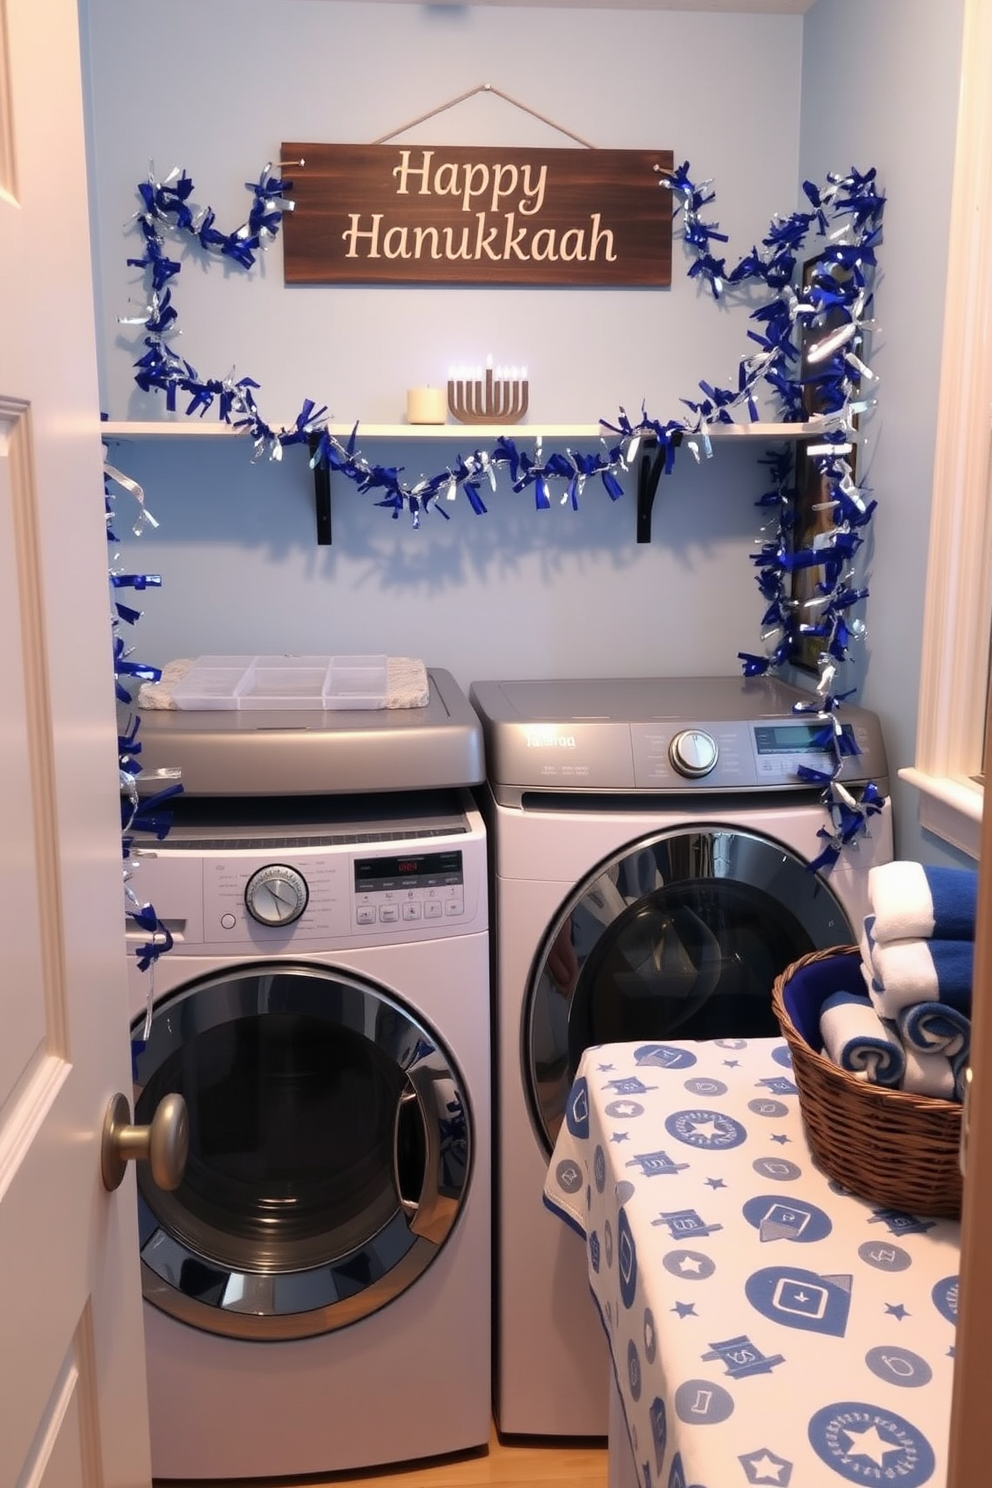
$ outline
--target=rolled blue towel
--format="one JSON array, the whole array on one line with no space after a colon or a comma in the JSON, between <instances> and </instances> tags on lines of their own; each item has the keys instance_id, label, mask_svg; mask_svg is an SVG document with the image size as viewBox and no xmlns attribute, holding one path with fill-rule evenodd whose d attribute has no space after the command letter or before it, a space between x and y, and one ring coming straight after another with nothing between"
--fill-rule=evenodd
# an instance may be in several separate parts
<instances>
[{"instance_id":1,"label":"rolled blue towel","mask_svg":"<svg viewBox=\"0 0 992 1488\"><path fill-rule=\"evenodd\" d=\"M922 1054L942 1054L950 1058L963 1053L966 1058L970 1049L971 1019L956 1008L939 1002L919 1002L902 1009L896 1016L896 1024L901 1041L908 1047Z\"/></svg>"},{"instance_id":2,"label":"rolled blue towel","mask_svg":"<svg viewBox=\"0 0 992 1488\"><path fill-rule=\"evenodd\" d=\"M824 1000L820 1012L820 1031L826 1056L835 1064L869 1083L895 1088L899 1086L905 1072L906 1054L894 1031L888 1029L875 1011L868 996L860 992L837 991Z\"/></svg>"},{"instance_id":3,"label":"rolled blue towel","mask_svg":"<svg viewBox=\"0 0 992 1488\"><path fill-rule=\"evenodd\" d=\"M877 985L870 988L873 1004L882 1016L893 1019L905 1008L920 1002L939 1002L970 1017L974 959L974 942L965 940L916 939L881 942L867 936L872 982Z\"/></svg>"},{"instance_id":4,"label":"rolled blue towel","mask_svg":"<svg viewBox=\"0 0 992 1488\"><path fill-rule=\"evenodd\" d=\"M874 935L878 942L920 938L974 940L977 898L977 870L926 865L911 861L898 860L870 868L867 883L868 897L874 919Z\"/></svg>"}]
</instances>

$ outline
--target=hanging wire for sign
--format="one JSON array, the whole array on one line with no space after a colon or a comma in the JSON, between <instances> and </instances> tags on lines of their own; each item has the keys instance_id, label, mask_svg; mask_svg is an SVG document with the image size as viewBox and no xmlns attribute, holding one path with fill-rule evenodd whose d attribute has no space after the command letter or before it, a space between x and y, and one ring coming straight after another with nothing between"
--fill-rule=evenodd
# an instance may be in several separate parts
<instances>
[{"instance_id":1,"label":"hanging wire for sign","mask_svg":"<svg viewBox=\"0 0 992 1488\"><path fill-rule=\"evenodd\" d=\"M512 105L543 123L574 140L585 148L592 149L596 147L567 128L516 99L488 82L482 83L371 142L375 144L384 144L397 136L482 92L495 94Z\"/></svg>"}]
</instances>

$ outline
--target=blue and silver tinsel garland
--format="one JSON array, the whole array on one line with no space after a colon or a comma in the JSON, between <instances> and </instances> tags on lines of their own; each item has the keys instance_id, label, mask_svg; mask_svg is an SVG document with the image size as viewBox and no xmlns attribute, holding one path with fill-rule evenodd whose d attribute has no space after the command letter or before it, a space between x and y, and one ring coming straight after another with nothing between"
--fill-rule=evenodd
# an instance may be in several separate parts
<instances>
[{"instance_id":1,"label":"blue and silver tinsel garland","mask_svg":"<svg viewBox=\"0 0 992 1488\"><path fill-rule=\"evenodd\" d=\"M142 901L134 886L135 864L132 858L133 831L151 832L160 840L166 836L172 825L171 813L162 807L183 788L178 783L145 797L139 790L140 760L139 719L133 715L118 740L125 915L149 938L135 949L139 968L146 972L160 956L172 948L173 937L150 903ZM111 595L115 691L118 704L131 705L133 687L147 681L158 682L161 669L135 660L124 638L123 627L134 627L142 613L119 598L124 589L142 592L161 586L161 575L123 571L118 565L113 552L109 572ZM128 492L138 505L138 514L131 529L139 537L146 527L159 525L145 506L142 488L104 459L104 498L108 543L116 548L116 486ZM146 1023L150 1017L153 988L150 982Z\"/></svg>"},{"instance_id":2,"label":"blue and silver tinsel garland","mask_svg":"<svg viewBox=\"0 0 992 1488\"><path fill-rule=\"evenodd\" d=\"M864 358L884 201L873 170L828 176L825 186L803 183L808 209L772 219L767 235L730 269L718 251L728 236L702 215L715 198L711 182L693 183L687 163L659 175L659 187L670 190L690 260L688 276L706 284L715 300L746 286L763 285L768 297L750 313L752 350L740 360L734 388L700 381L700 397L683 399L688 415L662 423L643 410L634 422L622 407L614 422L601 418L602 450L585 456L570 449L545 452L538 437L530 454L508 435L409 485L395 468L367 461L358 445L358 423L344 441L330 432L327 408L305 398L291 428L274 428L263 419L254 394L260 384L250 377L204 378L169 345L179 326L171 285L182 265L165 253L167 236L185 238L205 258L216 256L247 272L278 235L292 185L267 166L256 182L245 183L253 198L248 220L233 232L219 231L213 210L192 206L193 181L176 169L162 182L152 174L137 187L141 205L134 218L145 251L127 262L144 273L145 305L120 323L144 327L143 352L134 365L140 389L164 393L168 410L202 417L211 409L252 441L253 458L281 459L284 448L299 443L312 447L311 465L334 469L396 518L407 511L415 528L431 512L449 519L449 507L462 492L476 515L485 515L484 488L493 494L504 469L515 494L533 488L536 510L548 509L554 497L576 510L588 479L597 477L613 502L624 495L620 477L628 473L643 439L655 442L666 473L672 470L676 445L685 444L696 459L712 455L710 428L733 423L739 411L755 422L759 388L770 389L782 422L814 427L816 441L808 450L820 481L823 519L813 545L797 546L795 474L790 454L771 454L772 486L759 503L769 516L754 561L764 606L762 653L739 652L745 675L760 675L792 664L800 644L814 642L819 684L806 710L820 717L837 766L823 784L832 824L816 866L827 866L862 833L882 802L870 786L858 800L835 779L842 760L843 732L836 714L844 699L835 691L836 676L865 625L852 613L868 596L855 567L875 505L855 481L848 457L858 416L872 403L864 388L875 379ZM801 569L816 575L810 598L795 598L793 577ZM797 282L813 258L806 283Z\"/></svg>"}]
</instances>

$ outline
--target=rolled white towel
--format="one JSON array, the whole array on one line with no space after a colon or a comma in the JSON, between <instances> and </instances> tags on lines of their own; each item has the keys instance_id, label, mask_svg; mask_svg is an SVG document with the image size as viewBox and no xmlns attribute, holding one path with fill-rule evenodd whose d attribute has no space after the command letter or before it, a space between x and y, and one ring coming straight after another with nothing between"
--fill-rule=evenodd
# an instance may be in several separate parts
<instances>
[{"instance_id":1,"label":"rolled white towel","mask_svg":"<svg viewBox=\"0 0 992 1488\"><path fill-rule=\"evenodd\" d=\"M949 1058L963 1054L967 1057L970 1047L971 1019L953 1007L933 1002L919 1002L904 1008L897 1014L896 1023L900 1038L904 1045L922 1054L942 1054Z\"/></svg>"},{"instance_id":2,"label":"rolled white towel","mask_svg":"<svg viewBox=\"0 0 992 1488\"><path fill-rule=\"evenodd\" d=\"M905 1050L905 1069L900 1088L905 1092L948 1100L959 1100L958 1083L952 1062L945 1054L923 1054L907 1046Z\"/></svg>"},{"instance_id":3,"label":"rolled white towel","mask_svg":"<svg viewBox=\"0 0 992 1488\"><path fill-rule=\"evenodd\" d=\"M906 1067L906 1054L896 1034L879 1018L867 996L856 991L837 991L823 1001L820 1013L820 1031L826 1056L835 1064L867 1082L894 1088L900 1085Z\"/></svg>"},{"instance_id":4,"label":"rolled white towel","mask_svg":"<svg viewBox=\"0 0 992 1488\"><path fill-rule=\"evenodd\" d=\"M955 1100L964 1101L965 1090L970 1062L970 1049L951 1056L951 1063L955 1079Z\"/></svg>"}]
</instances>

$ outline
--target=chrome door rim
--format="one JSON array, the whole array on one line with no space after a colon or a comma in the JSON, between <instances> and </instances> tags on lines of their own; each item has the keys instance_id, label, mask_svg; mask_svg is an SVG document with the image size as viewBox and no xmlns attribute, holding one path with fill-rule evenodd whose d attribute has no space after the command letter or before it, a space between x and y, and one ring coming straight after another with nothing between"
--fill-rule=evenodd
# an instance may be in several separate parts
<instances>
[{"instance_id":1,"label":"chrome door rim","mask_svg":"<svg viewBox=\"0 0 992 1488\"><path fill-rule=\"evenodd\" d=\"M284 1010L325 1017L332 983L339 1015L333 1022L363 1036L374 1023L379 1023L377 1046L404 1071L408 1097L419 1109L425 1128L426 1172L420 1200L416 1205L397 1196L395 1211L364 1243L314 1264L279 1266L273 1256L236 1255L238 1241L192 1222L178 1199L142 1182L139 1195L142 1287L146 1300L176 1318L210 1333L257 1340L283 1340L317 1335L342 1328L380 1309L412 1285L431 1263L456 1223L470 1180L472 1157L470 1110L463 1082L451 1059L425 1024L388 992L353 975L325 967L270 961L196 980L157 1004L152 1020L172 1019L157 1044L161 1054L154 1068L198 1034L233 1020L264 1014L265 991L275 977L296 979L301 1001ZM212 1300L206 1301L177 1284L183 1270L208 1280ZM136 1105L145 1083L135 1083ZM375 1010L389 1013L386 1019L375 1019ZM145 1081L155 1070L141 1071Z\"/></svg>"},{"instance_id":2,"label":"chrome door rim","mask_svg":"<svg viewBox=\"0 0 992 1488\"><path fill-rule=\"evenodd\" d=\"M806 931L817 950L837 943L836 920L851 934L848 915L826 880L789 848L766 835L743 827L710 822L698 827L679 826L646 835L623 846L598 865L569 894L550 925L532 965L526 990L521 1031L521 1065L535 1133L546 1153L552 1152L574 1073L565 1047L557 1075L541 1080L534 1060L535 1020L543 1000L562 997L570 1015L575 988L567 996L553 983L546 969L551 948L578 906L591 899L596 903L596 915L606 929L644 895L620 902L616 890L615 869L646 852L652 856L662 886L672 889L681 884L702 880L745 882L757 890L771 893L770 885L785 872L791 888L787 906ZM732 870L742 852L747 855L747 879ZM577 987L585 958L578 956Z\"/></svg>"}]
</instances>

